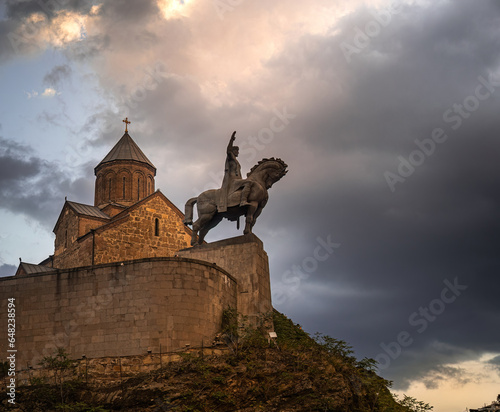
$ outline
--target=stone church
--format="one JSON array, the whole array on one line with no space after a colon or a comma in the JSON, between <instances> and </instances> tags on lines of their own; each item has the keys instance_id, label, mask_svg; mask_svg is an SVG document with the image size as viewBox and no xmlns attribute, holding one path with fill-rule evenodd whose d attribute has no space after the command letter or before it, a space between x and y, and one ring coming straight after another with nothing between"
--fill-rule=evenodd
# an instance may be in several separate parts
<instances>
[{"instance_id":1,"label":"stone church","mask_svg":"<svg viewBox=\"0 0 500 412\"><path fill-rule=\"evenodd\" d=\"M0 278L0 300L2 319L7 313L7 300L14 298L16 306L16 345L19 367L36 366L43 356L51 355L55 348L63 346L74 359L84 354L89 358L109 356L128 356L181 350L187 346L193 347L209 345L220 331L223 311L230 307L250 318L272 311L268 258L261 241L254 235L246 235L190 248L191 230L183 224L184 214L160 191L155 189L156 168L131 137L126 129L122 137L95 168L95 194L93 206L66 200L54 227L55 239L54 254L38 264L21 262L14 276ZM7 321L0 323L0 335L7 336ZM1 339L0 351L7 352L7 339Z\"/></svg>"},{"instance_id":2,"label":"stone church","mask_svg":"<svg viewBox=\"0 0 500 412\"><path fill-rule=\"evenodd\" d=\"M54 254L38 265L20 264L17 275L44 272L48 267L62 269L161 256L173 256L179 250L189 246L191 231L182 223L183 213L159 191L155 191L156 168L126 131L118 142L101 162L94 168L96 177L94 205L87 205L66 200L53 230L56 236Z\"/></svg>"}]
</instances>

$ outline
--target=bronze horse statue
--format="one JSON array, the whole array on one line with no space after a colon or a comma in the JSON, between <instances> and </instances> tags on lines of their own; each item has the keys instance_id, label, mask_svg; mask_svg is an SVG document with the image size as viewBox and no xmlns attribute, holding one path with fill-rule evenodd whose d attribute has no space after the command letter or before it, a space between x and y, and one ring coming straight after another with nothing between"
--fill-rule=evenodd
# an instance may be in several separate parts
<instances>
[{"instance_id":1,"label":"bronze horse statue","mask_svg":"<svg viewBox=\"0 0 500 412\"><path fill-rule=\"evenodd\" d=\"M213 228L224 218L233 221L238 220L240 216L245 215L245 223L244 234L252 233L252 228L266 204L268 200L268 189L288 172L287 168L287 164L280 159L271 158L261 160L258 164L253 167L247 175L247 179L235 182L234 186L228 194L227 205L227 211L223 212L219 212L217 207L220 196L222 196L221 189L214 189L205 191L198 196L190 199L186 203L184 225L192 225L192 234L191 245L201 245L208 231ZM243 186L242 182L252 182L248 200L249 206L240 206L241 193ZM197 204L198 218L193 224L193 208Z\"/></svg>"}]
</instances>

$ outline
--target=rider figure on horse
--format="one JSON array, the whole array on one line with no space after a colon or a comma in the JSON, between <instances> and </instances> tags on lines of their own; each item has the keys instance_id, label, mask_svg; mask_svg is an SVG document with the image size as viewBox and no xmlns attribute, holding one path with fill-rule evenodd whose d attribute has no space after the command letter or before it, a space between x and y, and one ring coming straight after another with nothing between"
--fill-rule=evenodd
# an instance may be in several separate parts
<instances>
[{"instance_id":1,"label":"rider figure on horse","mask_svg":"<svg viewBox=\"0 0 500 412\"><path fill-rule=\"evenodd\" d=\"M236 132L233 132L227 147L227 154L225 164L225 170L218 205L218 211L223 212L227 211L228 203L228 199L231 194L241 188L242 188L241 197L239 206L241 207L250 205L248 198L253 182L246 179L242 179L241 174L241 166L237 159L239 152L239 147L233 145Z\"/></svg>"}]
</instances>

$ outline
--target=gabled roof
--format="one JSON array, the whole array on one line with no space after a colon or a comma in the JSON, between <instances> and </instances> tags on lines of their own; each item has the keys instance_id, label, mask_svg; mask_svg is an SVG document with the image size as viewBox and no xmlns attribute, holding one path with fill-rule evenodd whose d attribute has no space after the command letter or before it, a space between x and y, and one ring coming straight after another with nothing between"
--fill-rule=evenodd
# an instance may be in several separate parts
<instances>
[{"instance_id":1,"label":"gabled roof","mask_svg":"<svg viewBox=\"0 0 500 412\"><path fill-rule=\"evenodd\" d=\"M23 271L24 271L24 273L28 275L42 273L54 271L56 269L45 266L33 264L22 262L21 262L16 272L16 276L17 275Z\"/></svg>"},{"instance_id":2,"label":"gabled roof","mask_svg":"<svg viewBox=\"0 0 500 412\"><path fill-rule=\"evenodd\" d=\"M117 143L100 163L96 166L95 170L105 163L107 163L119 160L130 160L145 163L157 171L155 167L152 163L146 156L139 147L130 136L126 131L121 139Z\"/></svg>"},{"instance_id":3,"label":"gabled roof","mask_svg":"<svg viewBox=\"0 0 500 412\"><path fill-rule=\"evenodd\" d=\"M54 234L55 233L63 215L65 208L68 207L72 209L76 214L80 216L84 216L92 218L96 218L102 220L110 220L110 216L101 211L98 207L69 201L66 200L53 230Z\"/></svg>"},{"instance_id":4,"label":"gabled roof","mask_svg":"<svg viewBox=\"0 0 500 412\"><path fill-rule=\"evenodd\" d=\"M110 219L110 217L99 209L99 208L95 206L87 205L75 202L67 201L67 203L77 214L82 215L93 217L96 217L106 219Z\"/></svg>"}]
</instances>

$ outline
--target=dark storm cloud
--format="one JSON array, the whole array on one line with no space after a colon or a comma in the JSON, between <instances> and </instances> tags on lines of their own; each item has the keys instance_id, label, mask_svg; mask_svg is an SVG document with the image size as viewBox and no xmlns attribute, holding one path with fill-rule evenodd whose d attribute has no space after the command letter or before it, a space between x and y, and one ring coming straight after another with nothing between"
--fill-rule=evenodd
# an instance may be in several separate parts
<instances>
[{"instance_id":1,"label":"dark storm cloud","mask_svg":"<svg viewBox=\"0 0 500 412\"><path fill-rule=\"evenodd\" d=\"M500 356L496 356L496 357L492 359L487 362L491 367L492 369L496 371L496 372L500 377Z\"/></svg>"},{"instance_id":2,"label":"dark storm cloud","mask_svg":"<svg viewBox=\"0 0 500 412\"><path fill-rule=\"evenodd\" d=\"M58 86L60 82L70 77L72 70L70 66L66 64L62 65L58 65L54 67L51 71L44 76L43 81L46 84L53 87Z\"/></svg>"},{"instance_id":3,"label":"dark storm cloud","mask_svg":"<svg viewBox=\"0 0 500 412\"><path fill-rule=\"evenodd\" d=\"M500 366L500 356L496 356L496 357L488 361L488 363L493 365Z\"/></svg>"},{"instance_id":4,"label":"dark storm cloud","mask_svg":"<svg viewBox=\"0 0 500 412\"><path fill-rule=\"evenodd\" d=\"M11 56L15 52L9 40L8 35L16 28L16 24L11 21L5 20L0 20L0 57L4 60Z\"/></svg>"},{"instance_id":5,"label":"dark storm cloud","mask_svg":"<svg viewBox=\"0 0 500 412\"><path fill-rule=\"evenodd\" d=\"M158 11L157 1L153 0L147 0L139 2L131 0L115 0L117 1L103 3L103 13L109 17L124 23L126 24L131 23L135 25L148 18L153 14L157 13Z\"/></svg>"},{"instance_id":6,"label":"dark storm cloud","mask_svg":"<svg viewBox=\"0 0 500 412\"><path fill-rule=\"evenodd\" d=\"M0 264L0 277L6 276L10 276L14 275L17 269L17 267L13 265L6 264L2 264L1 266Z\"/></svg>"},{"instance_id":7,"label":"dark storm cloud","mask_svg":"<svg viewBox=\"0 0 500 412\"><path fill-rule=\"evenodd\" d=\"M500 222L500 175L498 161L500 128L495 115L500 109L500 91L481 86L484 99L469 99L464 114L458 114L454 106L474 95L480 84L479 76L487 80L498 68L500 33L497 23L499 9L492 3L460 3L440 2L429 8L407 6L363 49L347 62L340 46L344 41L353 44L356 27L363 28L373 17L367 10L348 16L333 36L310 36L296 41L268 64L285 83L307 69L315 74L315 79L296 84L294 109L298 116L292 126L293 134L305 136L312 156L286 158L291 170L285 179L295 179L295 184L288 186L284 183L276 189L279 215L263 215L260 219L270 225L281 227L302 239L287 253L297 266L311 254L317 237L329 235L341 245L334 258L319 264L317 270L301 280L299 274L287 280L300 280L296 296L277 306L312 331L319 330L352 343L360 356L377 357L403 331L410 333L412 344L400 351L382 373L403 387L413 378L422 378L438 364L441 369L425 381L430 388L454 372L444 369L443 363L478 358L483 351L497 351L500 331L491 327L500 313L496 300ZM448 136L447 142L435 145L434 151L391 191L383 174L387 171L397 173L401 155L407 160L417 147L415 140L429 140L434 128L442 128ZM427 310L442 311L438 301L447 281L454 282L468 287L438 315L429 312L429 320L422 314ZM454 344L457 348L446 357L438 349L435 356L428 352L429 345L437 341ZM273 274L273 282L281 282L290 263ZM336 288L341 291L358 290L358 295L335 293ZM329 323L325 331L325 312ZM490 338L482 339L486 329Z\"/></svg>"},{"instance_id":8,"label":"dark storm cloud","mask_svg":"<svg viewBox=\"0 0 500 412\"><path fill-rule=\"evenodd\" d=\"M342 24L342 33L329 37L316 37L303 39L291 50L272 62L286 83L296 76L298 70L315 71L320 81L316 83L319 87L307 93L313 82L302 82L304 87L296 90L306 98L301 100L300 111L305 111L314 103L314 111L309 111L307 120L299 123L298 133L307 134L311 143L319 144L322 148L332 150L359 150L360 146L365 150L397 154L401 150L410 148L415 138L430 134L433 128L442 125L442 115L453 103L458 103L472 93L478 82L478 75L486 76L489 69L495 69L498 58L498 30L494 24L485 25L482 20L486 19L488 11L475 4L469 4L449 13L449 7L435 7L434 15L428 22L428 13L422 10L407 9L394 16L392 22L376 37L347 62L339 45L345 43L355 44L356 27L364 27L363 23L374 21L368 12L358 15L358 22L349 20L349 24ZM471 32L481 32L476 37L469 37L467 44L467 52L462 52L463 37ZM483 18L470 18L471 14L481 14ZM455 16L459 9L462 13L462 20ZM477 31L470 21L482 27ZM329 83L329 89L321 91ZM463 19L468 19L467 24L463 24Z\"/></svg>"},{"instance_id":9,"label":"dark storm cloud","mask_svg":"<svg viewBox=\"0 0 500 412\"><path fill-rule=\"evenodd\" d=\"M0 184L4 185L5 184L13 180L20 179L26 179L35 175L40 172L41 166L41 161L38 159L31 159L25 160L12 158L8 156L0 156Z\"/></svg>"},{"instance_id":10,"label":"dark storm cloud","mask_svg":"<svg viewBox=\"0 0 500 412\"><path fill-rule=\"evenodd\" d=\"M31 148L16 143L10 140L0 138L0 207L14 213L20 213L39 222L51 230L64 201L64 196L68 195L70 199L78 201L82 198L87 198L91 196L92 190L87 179L69 179L66 174L55 164L47 162L37 157Z\"/></svg>"},{"instance_id":11,"label":"dark storm cloud","mask_svg":"<svg viewBox=\"0 0 500 412\"><path fill-rule=\"evenodd\" d=\"M461 368L453 367L438 366L427 375L423 380L424 385L428 389L438 389L440 384L446 382L453 381L460 386L462 386L473 381L473 380L469 372Z\"/></svg>"},{"instance_id":12,"label":"dark storm cloud","mask_svg":"<svg viewBox=\"0 0 500 412\"><path fill-rule=\"evenodd\" d=\"M13 20L18 20L31 15L34 13L43 13L50 19L58 12L62 10L77 11L84 13L88 13L93 5L93 0L7 0L6 5L6 16Z\"/></svg>"}]
</instances>

